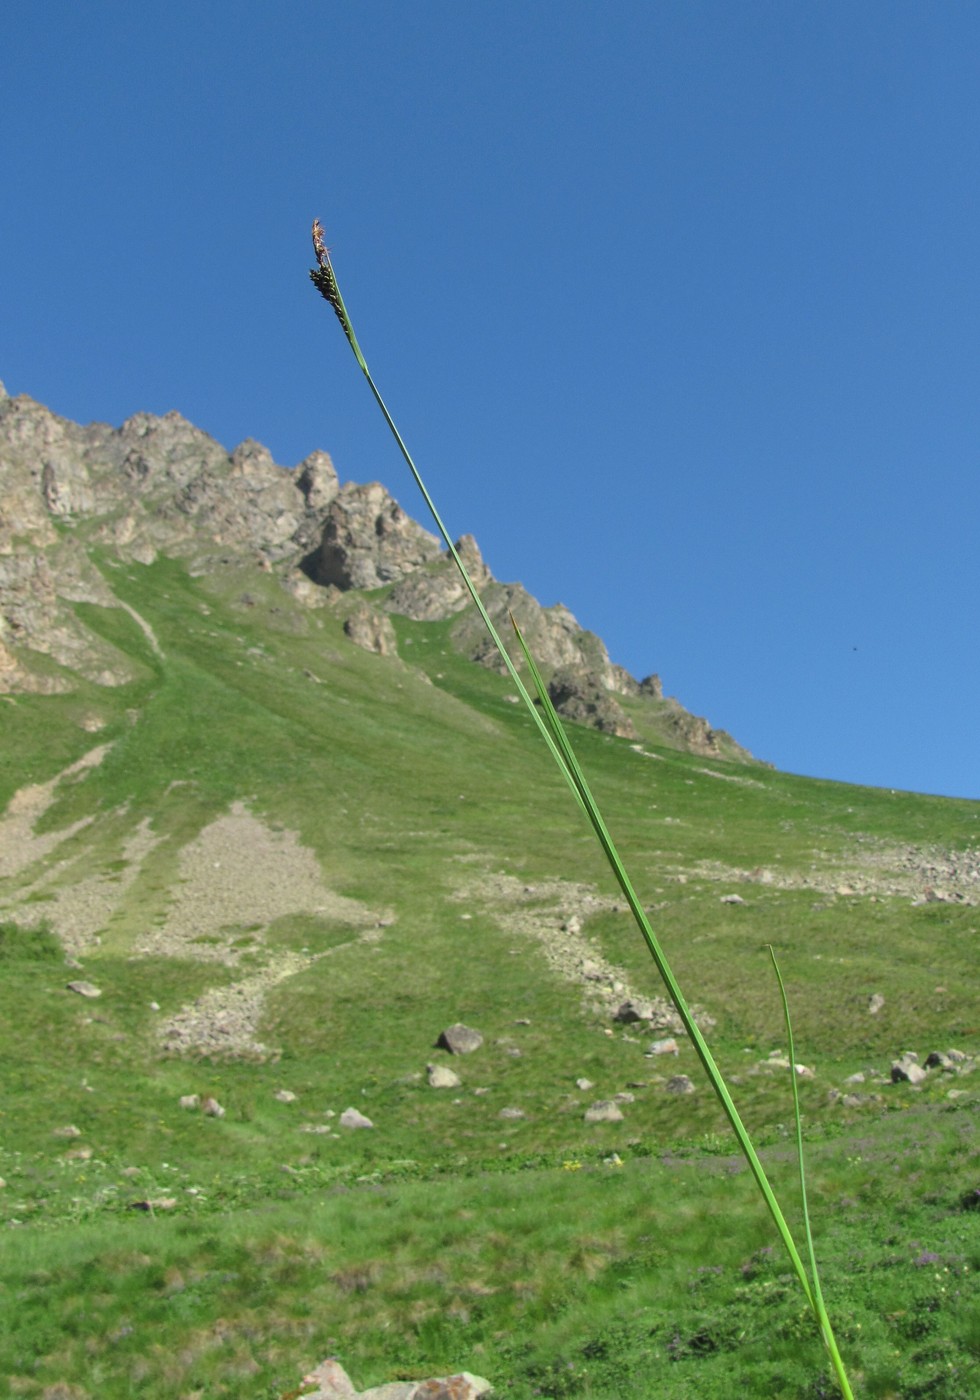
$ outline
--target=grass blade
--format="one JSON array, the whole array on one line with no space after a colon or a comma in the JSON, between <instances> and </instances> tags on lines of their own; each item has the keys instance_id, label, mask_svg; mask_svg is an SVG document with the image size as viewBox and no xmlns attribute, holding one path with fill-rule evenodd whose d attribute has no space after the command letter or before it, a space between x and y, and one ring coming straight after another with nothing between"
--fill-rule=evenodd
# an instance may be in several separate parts
<instances>
[{"instance_id":1,"label":"grass blade","mask_svg":"<svg viewBox=\"0 0 980 1400\"><path fill-rule=\"evenodd\" d=\"M309 275L322 296L332 305L375 399L412 474L449 553L525 705L537 725L564 778L589 821L645 941L674 1006L729 1121L786 1250L808 1304L814 1314L844 1400L854 1400L818 1286L812 1285L790 1230L763 1167L719 1069L689 1007L635 891L580 766L536 664L513 617L512 622L541 707L534 703L501 639L459 555L399 431L374 382L356 338L324 241L322 228L316 219L313 224L313 243L318 265ZM813 1257L808 1218L806 1226L811 1262Z\"/></svg>"}]
</instances>

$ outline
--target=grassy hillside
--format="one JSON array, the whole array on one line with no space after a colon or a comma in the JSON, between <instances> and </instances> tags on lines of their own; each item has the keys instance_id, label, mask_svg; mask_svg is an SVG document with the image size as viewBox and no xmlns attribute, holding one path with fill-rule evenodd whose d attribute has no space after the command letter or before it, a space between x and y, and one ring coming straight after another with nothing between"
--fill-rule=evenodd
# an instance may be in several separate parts
<instances>
[{"instance_id":1,"label":"grassy hillside","mask_svg":"<svg viewBox=\"0 0 980 1400\"><path fill-rule=\"evenodd\" d=\"M821 1350L690 1048L651 1057L652 1031L612 1020L614 1001L661 991L586 827L506 680L460 659L448 644L448 624L396 620L401 661L352 647L334 610L300 608L273 577L234 566L201 578L164 559L147 568L101 558L102 572L127 611L78 605L87 624L140 664L133 684L4 701L0 809L16 798L0 828L0 1074L3 1088L0 1127L0 1371L11 1394L279 1397L320 1357L337 1353L359 1384L465 1368L487 1375L506 1396L830 1396ZM980 1225L976 1079L967 1072L980 1043L976 971L978 804L829 784L683 754L664 745L653 706L633 706L640 744L576 729L577 750L688 996L714 1023L709 1039L781 1189L793 1196L788 1071L769 1062L785 1045L766 947L775 945L790 995L799 1054L814 1073L800 1084L812 1163L813 1211L829 1306L859 1395L965 1397L980 1393ZM890 1062L905 1050L964 1052L961 1072L932 1071L922 1087L889 1082ZM435 1041L455 1021L478 1028L484 1043L472 1056L450 1057ZM586 1124L589 1104L621 1094L622 1122ZM429 1087L430 1063L457 1071L457 1089ZM582 973L582 949L594 968L614 968L618 991ZM193 1094L225 1108L221 1118L179 1104ZM372 1119L373 1130L339 1126L349 1106ZM97 999L66 990L69 979L95 984ZM681 1073L696 1083L689 1095L667 1089ZM105 744L101 761L57 777Z\"/></svg>"}]
</instances>

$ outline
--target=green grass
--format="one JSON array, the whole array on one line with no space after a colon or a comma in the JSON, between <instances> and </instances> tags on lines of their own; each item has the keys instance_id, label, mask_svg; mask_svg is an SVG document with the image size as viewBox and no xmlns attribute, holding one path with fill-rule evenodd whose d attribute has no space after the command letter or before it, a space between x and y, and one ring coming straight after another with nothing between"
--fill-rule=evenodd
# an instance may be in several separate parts
<instances>
[{"instance_id":1,"label":"green grass","mask_svg":"<svg viewBox=\"0 0 980 1400\"><path fill-rule=\"evenodd\" d=\"M803 1322L767 1225L707 1086L681 1099L664 1091L669 1073L697 1073L689 1045L669 1065L643 1057L650 1037L587 1010L580 987L556 978L536 944L456 889L472 869L504 872L531 886L559 876L617 893L529 718L505 699L511 684L456 657L444 626L396 619L402 663L359 653L330 612L293 609L273 578L247 584L229 574L197 579L163 560L106 575L157 632L165 657L155 659L129 616L89 608L86 619L147 666L134 684L5 705L3 793L50 778L98 742L113 741L104 763L62 789L40 828L52 832L94 818L41 863L68 887L94 873L125 879L124 838L146 817L157 840L80 972L67 970L49 936L4 928L0 943L0 1218L0 1305L0 1371L10 1392L39 1395L63 1379L94 1395L279 1396L324 1354L338 1353L359 1384L468 1366L511 1395L829 1395L819 1345ZM850 1110L827 1098L855 1070L884 1071L902 1049L977 1049L976 908L709 879L703 862L805 878L815 860L845 869L867 842L963 847L977 843L977 804L883 793L702 760L645 740L656 761L590 731L576 731L576 747L682 982L718 1022L709 1039L781 1191L794 1192L788 1083L758 1065L784 1038L765 947L775 945L792 1002L798 1054L818 1075L801 1084L818 1256L857 1395L965 1396L977 1390L979 1212L959 1209L960 1198L980 1183L974 1079L933 1078L925 1088L867 1084L881 1099ZM264 936L276 950L328 954L269 994L261 1037L281 1054L261 1064L159 1056L158 1019L243 973L216 964L131 957L133 939L164 914L180 873L180 850L234 801L303 837L334 890L396 916L375 944L312 914L281 918ZM660 992L624 912L588 919L584 930L639 988ZM424 1077L440 1029L458 1019L480 1028L485 1047L458 1062L462 1091L429 1090ZM585 1125L587 1103L628 1091L623 1124ZM214 1094L228 1111L220 1122L178 1108L185 1093ZM334 1117L351 1103L376 1121L374 1132L340 1133ZM64 990L79 975L102 987L96 1002ZM149 1217L132 1203L170 1197L178 1203ZM78 725L96 709L107 727L95 736ZM704 768L750 777L750 786L712 778ZM887 999L877 1018L866 1013L872 991Z\"/></svg>"},{"instance_id":2,"label":"green grass","mask_svg":"<svg viewBox=\"0 0 980 1400\"><path fill-rule=\"evenodd\" d=\"M17 1325L0 1334L0 1357L14 1392L29 1394L72 1376L108 1400L142 1387L152 1394L277 1395L291 1388L312 1358L339 1353L359 1384L468 1367L493 1377L501 1393L516 1397L657 1395L724 1399L734 1392L801 1397L826 1395L821 1350L756 1206L750 1181L727 1157L661 1154L609 1165L594 1157L541 1169L513 1160L508 1169L307 1189L302 1169L268 1178L266 1198L248 1208L185 1210L188 1186L207 1194L212 1184L205 1176L159 1167L160 1184L181 1200L180 1214L157 1212L54 1232L7 1232L0 1240L5 1291L17 1300ZM964 1153L965 1114L918 1109L891 1121L870 1158L865 1141L847 1136L813 1150L812 1173L822 1268L845 1321L841 1329L861 1394L962 1398L980 1383L977 1328L979 1247L975 1212L963 1211L958 1198L978 1160ZM917 1192L907 1164L913 1156L927 1183ZM900 1235L886 1214L898 1204L904 1212ZM851 1162L846 1187L841 1184L841 1158Z\"/></svg>"}]
</instances>

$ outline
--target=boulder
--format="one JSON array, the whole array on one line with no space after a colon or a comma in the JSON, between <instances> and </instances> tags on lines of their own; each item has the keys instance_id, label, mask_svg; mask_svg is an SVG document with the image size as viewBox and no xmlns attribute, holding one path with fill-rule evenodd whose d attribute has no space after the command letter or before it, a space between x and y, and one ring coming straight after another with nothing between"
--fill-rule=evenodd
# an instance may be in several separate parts
<instances>
[{"instance_id":1,"label":"boulder","mask_svg":"<svg viewBox=\"0 0 980 1400\"><path fill-rule=\"evenodd\" d=\"M344 1369L336 1359L330 1359L321 1363L303 1378L303 1400L480 1400L491 1393L493 1388L485 1378L464 1371L445 1377L414 1381L398 1381L390 1382L358 1392Z\"/></svg>"},{"instance_id":2,"label":"boulder","mask_svg":"<svg viewBox=\"0 0 980 1400\"><path fill-rule=\"evenodd\" d=\"M440 1089L445 1088L458 1088L461 1084L460 1076L446 1066L430 1064L426 1067L429 1087Z\"/></svg>"},{"instance_id":3,"label":"boulder","mask_svg":"<svg viewBox=\"0 0 980 1400\"><path fill-rule=\"evenodd\" d=\"M483 1037L481 1033L459 1022L446 1028L440 1035L437 1042L438 1047L449 1050L453 1054L458 1055L472 1053L483 1045Z\"/></svg>"},{"instance_id":4,"label":"boulder","mask_svg":"<svg viewBox=\"0 0 980 1400\"><path fill-rule=\"evenodd\" d=\"M359 602L344 621L344 632L353 643L365 650L380 655L397 655L397 641L395 631L389 618L363 602Z\"/></svg>"},{"instance_id":5,"label":"boulder","mask_svg":"<svg viewBox=\"0 0 980 1400\"><path fill-rule=\"evenodd\" d=\"M677 1075L669 1079L665 1087L668 1092L676 1094L691 1094L697 1091L691 1079L686 1075Z\"/></svg>"},{"instance_id":6,"label":"boulder","mask_svg":"<svg viewBox=\"0 0 980 1400\"><path fill-rule=\"evenodd\" d=\"M623 1122L623 1114L618 1104L613 1100L602 1100L594 1103L587 1109L584 1115L584 1121L589 1124L609 1122Z\"/></svg>"},{"instance_id":7,"label":"boulder","mask_svg":"<svg viewBox=\"0 0 980 1400\"><path fill-rule=\"evenodd\" d=\"M914 1052L906 1052L897 1060L892 1062L891 1069L891 1082L907 1082L914 1085L922 1084L927 1077L926 1071L918 1063L918 1055Z\"/></svg>"},{"instance_id":8,"label":"boulder","mask_svg":"<svg viewBox=\"0 0 980 1400\"><path fill-rule=\"evenodd\" d=\"M371 1120L353 1107L348 1107L341 1115L339 1121L341 1126L348 1129L371 1129L375 1126Z\"/></svg>"}]
</instances>

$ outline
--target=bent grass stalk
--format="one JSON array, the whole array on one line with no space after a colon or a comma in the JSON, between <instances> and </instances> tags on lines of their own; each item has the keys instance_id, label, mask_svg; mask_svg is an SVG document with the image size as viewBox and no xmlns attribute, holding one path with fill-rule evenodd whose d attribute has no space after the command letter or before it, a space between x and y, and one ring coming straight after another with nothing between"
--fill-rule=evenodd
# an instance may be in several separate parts
<instances>
[{"instance_id":1,"label":"bent grass stalk","mask_svg":"<svg viewBox=\"0 0 980 1400\"><path fill-rule=\"evenodd\" d=\"M310 271L311 280L335 312L372 393L409 468L450 555L524 703L535 722L566 781L590 823L679 1016L726 1115L779 1234L817 1325L844 1400L854 1399L819 1286L808 1217L802 1151L802 1138L791 1032L790 1057L807 1246L813 1275L812 1282L758 1155L732 1099L724 1079L697 1024L631 882L548 693L546 685L515 621L511 619L540 704L536 706L498 633L451 538L367 366L339 288L319 221L313 220L313 244L318 266ZM783 982L776 967L788 1030L789 1014Z\"/></svg>"}]
</instances>

